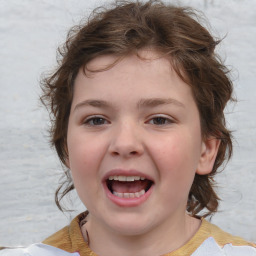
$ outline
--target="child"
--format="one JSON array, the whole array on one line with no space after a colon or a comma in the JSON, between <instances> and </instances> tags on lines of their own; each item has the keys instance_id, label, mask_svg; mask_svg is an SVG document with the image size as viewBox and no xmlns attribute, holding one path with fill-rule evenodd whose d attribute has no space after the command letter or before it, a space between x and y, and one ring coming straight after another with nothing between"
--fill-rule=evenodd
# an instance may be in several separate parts
<instances>
[{"instance_id":1,"label":"child","mask_svg":"<svg viewBox=\"0 0 256 256\"><path fill-rule=\"evenodd\" d=\"M1 250L0 255L78 255L82 256L93 255L151 256L162 255L174 256L193 255L256 255L256 245L226 233L203 219L217 211L219 199L213 188L215 174L225 160L229 159L232 153L231 133L225 126L224 109L228 101L232 99L233 84L227 76L228 71L214 52L217 43L204 27L199 24L194 10L165 4L159 1L139 2L118 2L109 9L98 9L86 25L71 30L64 48L61 52L62 59L58 68L52 76L44 80L42 85L43 91L42 102L50 108L52 121L51 138L60 159L66 167L67 180L56 193L57 206L61 209L60 200L75 187L81 200L88 210L75 218L69 225L42 242L23 249Z\"/></svg>"}]
</instances>

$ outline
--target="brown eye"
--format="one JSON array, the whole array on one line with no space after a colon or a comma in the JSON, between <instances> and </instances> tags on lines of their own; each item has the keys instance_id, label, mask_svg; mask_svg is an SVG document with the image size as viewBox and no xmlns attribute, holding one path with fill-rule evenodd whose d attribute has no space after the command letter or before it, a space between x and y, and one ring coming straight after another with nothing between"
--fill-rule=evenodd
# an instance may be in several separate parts
<instances>
[{"instance_id":1,"label":"brown eye","mask_svg":"<svg viewBox=\"0 0 256 256\"><path fill-rule=\"evenodd\" d=\"M152 120L154 124L159 125L167 124L165 123L167 122L166 118L158 117L156 118L155 118Z\"/></svg>"},{"instance_id":2,"label":"brown eye","mask_svg":"<svg viewBox=\"0 0 256 256\"><path fill-rule=\"evenodd\" d=\"M150 124L161 126L162 125L167 125L173 123L173 121L169 118L168 118L161 116L158 116L151 118L149 121Z\"/></svg>"},{"instance_id":3,"label":"brown eye","mask_svg":"<svg viewBox=\"0 0 256 256\"><path fill-rule=\"evenodd\" d=\"M93 126L98 126L103 125L108 123L107 120L101 117L90 117L92 118L87 118L89 119L85 120L84 124L86 125Z\"/></svg>"}]
</instances>

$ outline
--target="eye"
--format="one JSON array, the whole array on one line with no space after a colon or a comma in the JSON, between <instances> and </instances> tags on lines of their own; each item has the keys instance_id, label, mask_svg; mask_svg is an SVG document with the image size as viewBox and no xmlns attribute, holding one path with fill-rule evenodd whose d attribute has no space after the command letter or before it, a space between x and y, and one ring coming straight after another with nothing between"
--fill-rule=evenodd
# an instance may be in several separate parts
<instances>
[{"instance_id":1,"label":"eye","mask_svg":"<svg viewBox=\"0 0 256 256\"><path fill-rule=\"evenodd\" d=\"M86 125L91 126L99 126L104 125L109 123L106 119L102 117L94 116L95 117L90 117L84 120L86 121L82 122Z\"/></svg>"},{"instance_id":2,"label":"eye","mask_svg":"<svg viewBox=\"0 0 256 256\"><path fill-rule=\"evenodd\" d=\"M152 118L147 122L150 124L162 126L160 125L166 125L174 123L174 121L170 118L165 117L161 116L157 116Z\"/></svg>"}]
</instances>

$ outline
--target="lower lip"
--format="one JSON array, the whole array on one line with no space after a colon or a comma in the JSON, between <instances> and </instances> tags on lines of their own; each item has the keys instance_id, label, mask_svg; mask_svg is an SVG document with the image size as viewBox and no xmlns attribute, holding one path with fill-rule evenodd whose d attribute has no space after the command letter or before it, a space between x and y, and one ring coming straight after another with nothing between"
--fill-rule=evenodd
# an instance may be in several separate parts
<instances>
[{"instance_id":1,"label":"lower lip","mask_svg":"<svg viewBox=\"0 0 256 256\"><path fill-rule=\"evenodd\" d=\"M104 189L108 198L114 203L119 206L122 207L135 207L139 206L145 202L149 197L151 194L153 190L154 185L152 184L149 190L143 195L137 198L121 198L112 194L110 190L108 188L105 182L104 185Z\"/></svg>"}]
</instances>

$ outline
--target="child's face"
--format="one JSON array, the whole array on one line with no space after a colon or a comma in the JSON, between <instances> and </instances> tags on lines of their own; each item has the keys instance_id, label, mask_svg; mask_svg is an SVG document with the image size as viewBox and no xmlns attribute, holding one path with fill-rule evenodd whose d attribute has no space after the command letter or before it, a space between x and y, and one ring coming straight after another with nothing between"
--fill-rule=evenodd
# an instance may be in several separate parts
<instances>
[{"instance_id":1,"label":"child's face","mask_svg":"<svg viewBox=\"0 0 256 256\"><path fill-rule=\"evenodd\" d=\"M207 161L207 145L202 141L201 134L199 113L189 86L183 82L173 70L168 60L163 58L148 61L142 60L133 55L126 58L109 70L92 74L87 78L81 69L75 82L74 96L68 126L67 145L69 157L67 164L71 170L75 186L82 201L90 212L92 225L130 235L141 234L174 222L185 216L188 194L196 172L204 174L210 171L213 162ZM110 56L95 58L90 64L88 68L97 69L113 62L114 58ZM155 52L142 52L147 57L157 57ZM126 178L133 180L134 176L143 178L139 181L120 181ZM113 180L114 175L119 181Z\"/></svg>"}]
</instances>

